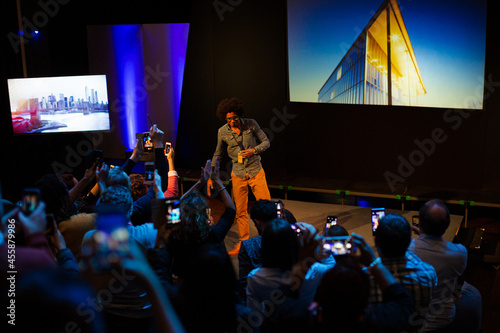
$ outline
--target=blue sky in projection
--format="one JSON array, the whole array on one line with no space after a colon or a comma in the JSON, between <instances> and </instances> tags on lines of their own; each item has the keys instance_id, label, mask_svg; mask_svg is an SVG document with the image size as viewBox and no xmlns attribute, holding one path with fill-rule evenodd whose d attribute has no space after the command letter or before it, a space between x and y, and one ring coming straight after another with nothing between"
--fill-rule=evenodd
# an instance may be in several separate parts
<instances>
[{"instance_id":1,"label":"blue sky in projection","mask_svg":"<svg viewBox=\"0 0 500 333\"><path fill-rule=\"evenodd\" d=\"M419 99L421 106L448 107L466 107L473 98L466 98L472 96L482 96L484 75L486 28L486 0L400 0L399 4L427 93ZM348 50L383 2L383 0L288 0L288 52L290 101L317 102L318 92Z\"/></svg>"}]
</instances>

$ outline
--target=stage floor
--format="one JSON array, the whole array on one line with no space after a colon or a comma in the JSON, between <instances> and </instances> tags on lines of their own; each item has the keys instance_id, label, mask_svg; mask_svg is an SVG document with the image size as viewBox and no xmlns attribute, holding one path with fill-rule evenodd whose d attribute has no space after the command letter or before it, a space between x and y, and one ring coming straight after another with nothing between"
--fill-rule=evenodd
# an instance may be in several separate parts
<instances>
[{"instance_id":1,"label":"stage floor","mask_svg":"<svg viewBox=\"0 0 500 333\"><path fill-rule=\"evenodd\" d=\"M374 246L374 242L371 229L371 208L344 205L344 206L333 204L305 202L292 200L283 200L286 209L293 213L297 221L310 223L319 231L323 231L326 216L335 214L338 218L338 223L346 228L349 233L354 232L363 236L370 245ZM444 236L444 239L451 242L457 233L463 219L462 215L451 215L451 221L448 229ZM238 230L236 224L232 226L225 239L225 245L228 250L232 249L238 240ZM418 211L405 211L390 209L386 209L386 213L402 214L411 224L412 215L418 215ZM252 221L249 221L250 229L250 237L257 237L258 233ZM238 271L238 263L237 256L232 256L231 258L237 273ZM418 237L413 232L413 238Z\"/></svg>"}]
</instances>

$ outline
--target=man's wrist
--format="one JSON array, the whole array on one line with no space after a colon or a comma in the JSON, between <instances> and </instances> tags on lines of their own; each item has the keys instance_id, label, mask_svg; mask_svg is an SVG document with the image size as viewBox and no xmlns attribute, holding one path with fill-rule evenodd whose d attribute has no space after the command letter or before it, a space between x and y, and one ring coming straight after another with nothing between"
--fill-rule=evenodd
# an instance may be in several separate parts
<instances>
[{"instance_id":1,"label":"man's wrist","mask_svg":"<svg viewBox=\"0 0 500 333\"><path fill-rule=\"evenodd\" d=\"M80 182L87 183L90 181L92 180L90 179L94 177L92 176L84 176L80 181Z\"/></svg>"},{"instance_id":2,"label":"man's wrist","mask_svg":"<svg viewBox=\"0 0 500 333\"><path fill-rule=\"evenodd\" d=\"M382 263L381 257L377 257L377 258L373 260L370 264L363 269L363 270L371 272L374 269L383 264Z\"/></svg>"}]
</instances>

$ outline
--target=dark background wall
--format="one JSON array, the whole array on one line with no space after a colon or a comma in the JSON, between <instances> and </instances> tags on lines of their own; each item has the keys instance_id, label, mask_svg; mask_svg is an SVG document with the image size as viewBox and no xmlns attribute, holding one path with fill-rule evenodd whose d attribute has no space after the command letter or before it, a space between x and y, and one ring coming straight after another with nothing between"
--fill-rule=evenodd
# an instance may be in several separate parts
<instances>
[{"instance_id":1,"label":"dark background wall","mask_svg":"<svg viewBox=\"0 0 500 333\"><path fill-rule=\"evenodd\" d=\"M500 201L494 193L500 193L500 94L499 49L498 45L499 27L490 2L488 11L486 77L484 111L451 111L444 109L346 105L330 105L288 102L286 31L286 1L245 0L237 1L97 1L61 0L57 12L41 27L39 40L29 39L27 45L28 76L75 75L88 73L86 26L90 24L163 23L190 22L190 29L176 150L177 165L182 168L197 170L213 153L216 142L216 131L223 123L214 116L217 104L222 98L236 96L244 102L247 116L256 119L272 140L270 149L262 155L269 183L308 187L353 189L383 193L393 193L385 177L390 171L403 185L394 187L396 195L408 187L408 194L428 194L441 192L441 196L453 197L464 191L471 200ZM24 186L30 185L43 173L51 170L54 161L67 165L71 162L75 173L80 176L84 169L75 156L73 161L68 150L78 150L89 137L81 134L40 135L31 137L13 137L9 117L6 78L23 77L20 57L5 36L2 40L1 58L2 74L0 93L4 110L1 114L2 138L2 184L5 197L15 201ZM17 15L14 1L2 3L6 26L3 35L17 31ZM23 16L31 20L41 9L36 2L23 3ZM429 144L434 130L439 130L441 143ZM412 169L399 165L411 159L418 165ZM427 155L418 147L414 140L427 143Z\"/></svg>"}]
</instances>

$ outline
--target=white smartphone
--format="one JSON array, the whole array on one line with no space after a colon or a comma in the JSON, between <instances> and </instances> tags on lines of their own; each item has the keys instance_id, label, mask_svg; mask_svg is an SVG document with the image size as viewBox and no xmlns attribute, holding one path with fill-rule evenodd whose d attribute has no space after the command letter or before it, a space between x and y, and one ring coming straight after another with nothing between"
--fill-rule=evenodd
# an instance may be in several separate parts
<instances>
[{"instance_id":1,"label":"white smartphone","mask_svg":"<svg viewBox=\"0 0 500 333\"><path fill-rule=\"evenodd\" d=\"M165 145L165 154L168 154L169 153L171 148L171 144L170 142L166 142Z\"/></svg>"}]
</instances>

